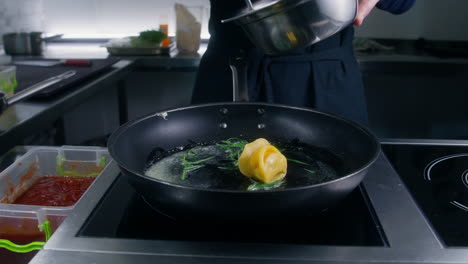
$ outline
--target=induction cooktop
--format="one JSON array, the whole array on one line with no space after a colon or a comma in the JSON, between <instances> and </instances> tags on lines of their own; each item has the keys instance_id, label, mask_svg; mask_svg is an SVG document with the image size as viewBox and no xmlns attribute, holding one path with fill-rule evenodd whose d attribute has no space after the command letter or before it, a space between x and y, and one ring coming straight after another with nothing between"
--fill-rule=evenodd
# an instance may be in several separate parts
<instances>
[{"instance_id":1,"label":"induction cooktop","mask_svg":"<svg viewBox=\"0 0 468 264\"><path fill-rule=\"evenodd\" d=\"M468 263L468 211L468 168L467 163L468 141L434 140L412 140L392 140L382 143L382 154L372 166L360 186L336 207L324 211L321 215L307 216L301 221L288 221L283 225L260 228L256 225L227 226L222 223L215 225L199 223L182 223L160 214L154 210L125 182L116 163L112 161L76 206L73 213L68 217L31 263L111 263L115 264L132 263L254 263L331 263Z\"/></svg>"},{"instance_id":2,"label":"induction cooktop","mask_svg":"<svg viewBox=\"0 0 468 264\"><path fill-rule=\"evenodd\" d=\"M325 245L341 245L382 246L386 245L386 240L363 187L359 187L342 203L317 215L311 215L298 221L272 225L268 223L256 223L254 218L251 223L227 224L206 224L198 222L181 222L159 213L148 205L140 195L120 175L103 198L81 230L79 236L92 237L164 240L252 243L302 244Z\"/></svg>"},{"instance_id":3,"label":"induction cooktop","mask_svg":"<svg viewBox=\"0 0 468 264\"><path fill-rule=\"evenodd\" d=\"M392 164L408 188L414 198L445 245L452 247L468 246L468 146L452 145L414 145L391 144L382 146Z\"/></svg>"}]
</instances>

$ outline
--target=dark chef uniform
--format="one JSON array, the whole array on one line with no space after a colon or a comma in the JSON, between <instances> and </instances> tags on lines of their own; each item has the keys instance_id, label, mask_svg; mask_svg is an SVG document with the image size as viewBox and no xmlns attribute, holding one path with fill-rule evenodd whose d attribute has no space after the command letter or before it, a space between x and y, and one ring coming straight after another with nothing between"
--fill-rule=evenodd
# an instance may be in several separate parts
<instances>
[{"instance_id":1,"label":"dark chef uniform","mask_svg":"<svg viewBox=\"0 0 468 264\"><path fill-rule=\"evenodd\" d=\"M245 0L211 0L211 14L209 28L211 36L208 47L201 61L192 99L192 104L227 101L232 101L232 75L229 65L229 58L241 55L248 56L248 80L250 101L266 102L291 105L312 107L320 111L327 112L353 120L365 125L368 124L365 96L358 64L353 54L352 43L354 32L353 26L349 26L340 32L320 42L287 55L275 56L269 56L264 54L252 44L239 26L232 23L222 24L220 20L232 17L236 12L245 6ZM396 14L404 12L413 5L414 0L380 0L377 7Z\"/></svg>"}]
</instances>

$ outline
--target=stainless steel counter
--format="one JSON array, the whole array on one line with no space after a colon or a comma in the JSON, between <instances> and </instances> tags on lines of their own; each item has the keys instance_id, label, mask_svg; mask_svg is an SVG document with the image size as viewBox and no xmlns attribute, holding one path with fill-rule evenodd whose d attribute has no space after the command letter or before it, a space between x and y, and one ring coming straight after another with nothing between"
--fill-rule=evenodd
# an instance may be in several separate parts
<instances>
[{"instance_id":1,"label":"stainless steel counter","mask_svg":"<svg viewBox=\"0 0 468 264\"><path fill-rule=\"evenodd\" d=\"M49 43L43 57L50 58L107 58L109 55L106 49L100 43ZM141 61L142 65L153 66L173 66L175 67L198 66L200 60L207 48L207 43L202 43L197 54L179 54L177 50L173 49L168 57L160 56L132 56L124 57L125 60ZM423 62L446 63L468 63L468 58L442 58L425 55L414 55L407 53L405 54L389 52L375 53L365 53L355 52L356 57L359 62Z\"/></svg>"},{"instance_id":2,"label":"stainless steel counter","mask_svg":"<svg viewBox=\"0 0 468 264\"><path fill-rule=\"evenodd\" d=\"M174 241L97 238L75 236L119 173L118 167L113 162L77 206L74 211L56 231L43 250L37 253L31 264L71 263L208 263L357 263L468 263L468 248L448 248L443 245L416 204L405 186L384 155L381 156L369 172L363 183L388 241L389 247L334 246L250 244ZM422 141L409 141L418 144L422 143L435 144L456 144L468 146L468 141L438 141L424 140ZM390 142L386 143L404 143L405 141Z\"/></svg>"},{"instance_id":3,"label":"stainless steel counter","mask_svg":"<svg viewBox=\"0 0 468 264\"><path fill-rule=\"evenodd\" d=\"M98 91L112 87L111 84L117 81L130 71L133 61L127 60L122 60L112 66L112 70L91 81L84 84L68 92L63 95L52 100L42 101L30 101L20 102L7 108L0 116L0 154L21 143L21 140L41 130L50 127L52 123L61 117L65 111L71 109L86 100Z\"/></svg>"},{"instance_id":4,"label":"stainless steel counter","mask_svg":"<svg viewBox=\"0 0 468 264\"><path fill-rule=\"evenodd\" d=\"M130 57L122 58L117 64L113 65L112 70L96 78L90 82L85 83L74 88L62 95L49 100L33 101L27 101L18 103L7 108L4 112L0 114L0 153L4 153L16 145L21 144L23 139L43 129L51 127L54 122L60 118L63 113L72 109L82 103L95 94L103 90L118 87L114 84L119 81L137 67L156 68L197 68L201 54L189 55L184 55L173 52L170 57ZM109 56L106 49L99 44L95 43L52 43L47 45L44 54L41 58L56 59L74 58L81 59L101 59ZM206 47L206 45L200 49L201 53ZM2 53L4 49L0 49Z\"/></svg>"}]
</instances>

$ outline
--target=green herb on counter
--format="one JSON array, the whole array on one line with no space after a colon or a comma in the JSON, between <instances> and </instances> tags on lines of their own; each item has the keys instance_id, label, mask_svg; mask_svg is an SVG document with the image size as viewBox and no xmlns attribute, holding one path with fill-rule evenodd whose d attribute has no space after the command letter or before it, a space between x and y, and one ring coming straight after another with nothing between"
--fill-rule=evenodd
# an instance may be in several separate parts
<instances>
[{"instance_id":1,"label":"green herb on counter","mask_svg":"<svg viewBox=\"0 0 468 264\"><path fill-rule=\"evenodd\" d=\"M156 30L148 30L140 32L138 37L131 37L131 42L130 42L132 46L159 46L164 39L168 37L167 36L164 32Z\"/></svg>"}]
</instances>

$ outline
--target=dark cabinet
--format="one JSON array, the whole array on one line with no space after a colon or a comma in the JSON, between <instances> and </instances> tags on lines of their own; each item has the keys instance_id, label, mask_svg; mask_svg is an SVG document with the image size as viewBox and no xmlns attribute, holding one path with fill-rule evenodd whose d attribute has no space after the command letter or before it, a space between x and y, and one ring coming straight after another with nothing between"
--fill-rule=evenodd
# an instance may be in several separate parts
<instances>
[{"instance_id":1,"label":"dark cabinet","mask_svg":"<svg viewBox=\"0 0 468 264\"><path fill-rule=\"evenodd\" d=\"M381 138L423 138L446 139L468 139L468 64L433 62L361 62L361 68L366 91L371 129Z\"/></svg>"}]
</instances>

